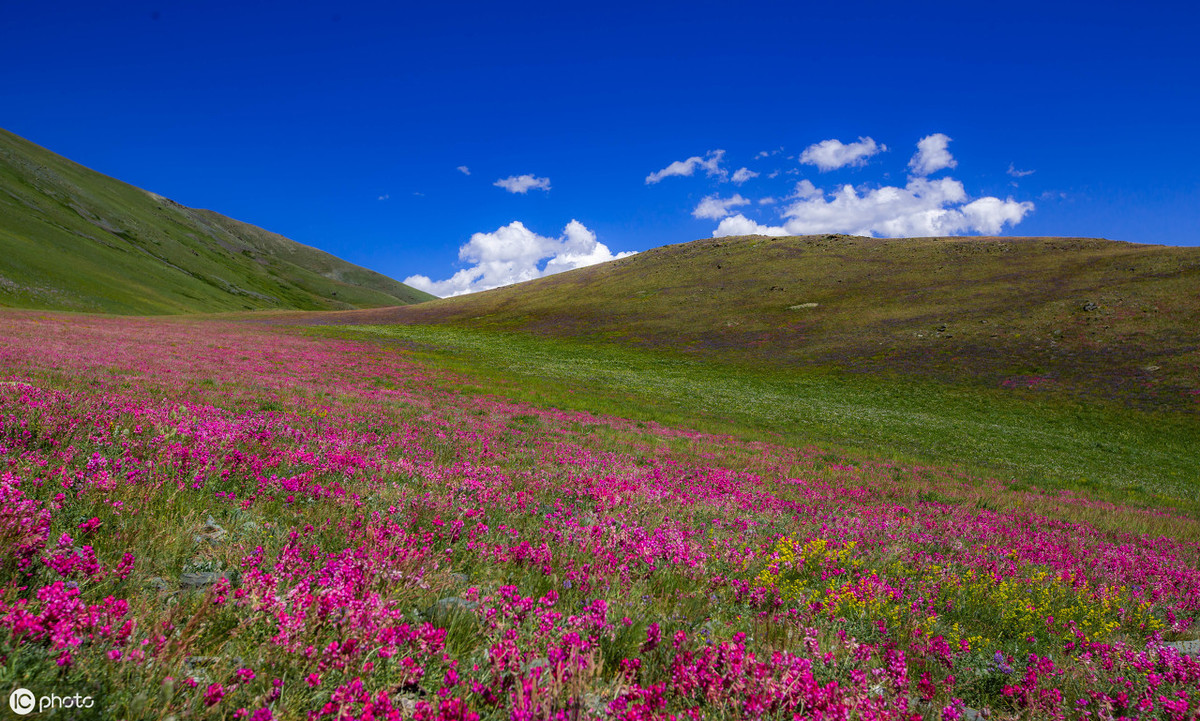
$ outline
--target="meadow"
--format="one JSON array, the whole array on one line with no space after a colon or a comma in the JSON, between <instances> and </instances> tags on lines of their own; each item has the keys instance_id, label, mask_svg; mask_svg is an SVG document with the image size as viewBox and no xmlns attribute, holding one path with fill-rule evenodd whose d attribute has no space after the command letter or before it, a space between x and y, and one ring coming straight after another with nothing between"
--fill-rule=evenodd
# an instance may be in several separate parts
<instances>
[{"instance_id":1,"label":"meadow","mask_svg":"<svg viewBox=\"0 0 1200 721\"><path fill-rule=\"evenodd\" d=\"M1200 661L1179 648L1200 633L1200 532L1186 482L1169 476L1134 503L1090 493L1014 480L1029 464L1002 475L977 467L876 453L832 440L892 423L891 416L855 421L851 404L824 443L799 443L759 426L754 412L725 414L698 430L677 397L695 373L663 365L663 395L604 379L586 410L555 399L580 393L570 376L550 377L540 398L501 357L490 376L460 347L369 331L343 338L212 319L135 319L8 311L0 314L0 564L0 681L4 688L92 696L94 718L371 719L965 718L1196 718L1200 702ZM658 418L611 414L647 402Z\"/></svg>"},{"instance_id":2,"label":"meadow","mask_svg":"<svg viewBox=\"0 0 1200 721\"><path fill-rule=\"evenodd\" d=\"M1147 412L1118 403L1072 400L1030 383L1000 383L988 389L925 379L842 372L816 364L787 368L602 342L543 337L527 333L440 325L375 325L312 329L320 336L390 341L416 353L423 361L470 377L472 389L522 401L674 425L785 445L820 445L828 453L902 461L960 465L1007 480L1013 488L1030 487L1088 493L1111 500L1200 514L1200 459L1194 450L1200 441L1200 418L1184 413Z\"/></svg>"}]
</instances>

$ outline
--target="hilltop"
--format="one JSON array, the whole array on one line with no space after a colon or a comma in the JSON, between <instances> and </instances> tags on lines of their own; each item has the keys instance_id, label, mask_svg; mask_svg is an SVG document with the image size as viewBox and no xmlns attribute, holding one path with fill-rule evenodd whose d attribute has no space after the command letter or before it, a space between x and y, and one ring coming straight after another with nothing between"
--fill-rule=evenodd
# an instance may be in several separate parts
<instances>
[{"instance_id":1,"label":"hilltop","mask_svg":"<svg viewBox=\"0 0 1200 721\"><path fill-rule=\"evenodd\" d=\"M1096 239L991 237L887 239L826 235L776 238L758 236L710 239L661 247L631 257L494 290L415 306L315 316L309 322L361 324L448 324L677 352L700 358L783 369L822 368L896 378L914 377L974 386L1033 389L1088 399L1113 399L1141 408L1196 409L1200 382L1200 249L1144 245Z\"/></svg>"},{"instance_id":2,"label":"hilltop","mask_svg":"<svg viewBox=\"0 0 1200 721\"><path fill-rule=\"evenodd\" d=\"M127 314L155 314L273 309L328 310L401 305L429 300L432 296L375 272L258 227L205 210L196 210L91 170L6 131L0 129L0 306Z\"/></svg>"}]
</instances>

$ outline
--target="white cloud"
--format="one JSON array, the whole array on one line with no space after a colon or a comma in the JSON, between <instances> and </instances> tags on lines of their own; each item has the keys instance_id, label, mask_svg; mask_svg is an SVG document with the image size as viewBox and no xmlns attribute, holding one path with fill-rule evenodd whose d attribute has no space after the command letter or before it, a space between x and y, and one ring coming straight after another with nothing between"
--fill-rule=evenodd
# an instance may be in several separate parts
<instances>
[{"instance_id":1,"label":"white cloud","mask_svg":"<svg viewBox=\"0 0 1200 721\"><path fill-rule=\"evenodd\" d=\"M536 177L530 174L525 174L518 176L513 176L497 180L493 185L504 189L511 193L517 193L524 194L531 189L538 189L549 191L551 187L549 178L542 178Z\"/></svg>"},{"instance_id":2,"label":"white cloud","mask_svg":"<svg viewBox=\"0 0 1200 721\"><path fill-rule=\"evenodd\" d=\"M763 226L740 216L725 217L714 235L745 234L752 233L802 235L834 232L868 236L897 237L940 236L971 232L993 234L1000 233L1005 225L1017 225L1034 207L1033 203L985 197L970 201L961 181L950 178L935 180L911 178L905 187L885 186L860 192L850 185L845 185L829 193L815 187L807 180L800 181L790 199L794 201L782 209L780 214L786 219L781 227Z\"/></svg>"},{"instance_id":3,"label":"white cloud","mask_svg":"<svg viewBox=\"0 0 1200 721\"><path fill-rule=\"evenodd\" d=\"M468 167L469 166L461 165L457 166L457 170L467 176L471 175L470 171Z\"/></svg>"},{"instance_id":4,"label":"white cloud","mask_svg":"<svg viewBox=\"0 0 1200 721\"><path fill-rule=\"evenodd\" d=\"M799 155L799 162L816 166L823 172L849 166L865 166L867 158L887 150L886 145L878 144L870 137L859 137L857 142L845 144L836 139L825 140L808 147Z\"/></svg>"},{"instance_id":5,"label":"white cloud","mask_svg":"<svg viewBox=\"0 0 1200 721\"><path fill-rule=\"evenodd\" d=\"M719 167L725 152L722 148L708 152L704 158L693 156L683 161L675 161L662 170L654 172L647 176L645 180L645 184L655 184L667 177L676 176L691 176L699 168L704 169L708 177L717 177L723 179L727 172Z\"/></svg>"},{"instance_id":6,"label":"white cloud","mask_svg":"<svg viewBox=\"0 0 1200 721\"><path fill-rule=\"evenodd\" d=\"M786 226L797 234L836 232L858 235L881 235L894 237L948 234L960 229L961 224L946 206L966 202L966 194L961 183L949 178L936 181L915 178L904 188L884 186L859 195L851 185L845 185L829 194L818 191L791 204L783 212L788 219Z\"/></svg>"},{"instance_id":7,"label":"white cloud","mask_svg":"<svg viewBox=\"0 0 1200 721\"><path fill-rule=\"evenodd\" d=\"M715 194L703 198L693 211L692 215L697 218L719 219L729 215L729 208L747 205L752 202L738 194L724 200Z\"/></svg>"},{"instance_id":8,"label":"white cloud","mask_svg":"<svg viewBox=\"0 0 1200 721\"><path fill-rule=\"evenodd\" d=\"M1019 178L1031 175L1037 171L1033 170L1020 170L1016 169L1013 163L1011 163L1006 173L1013 177Z\"/></svg>"},{"instance_id":9,"label":"white cloud","mask_svg":"<svg viewBox=\"0 0 1200 721\"><path fill-rule=\"evenodd\" d=\"M936 133L921 139L917 144L918 152L910 159L909 166L915 176L926 176L940 170L956 167L957 162L948 151L947 146L951 139L943 133Z\"/></svg>"},{"instance_id":10,"label":"white cloud","mask_svg":"<svg viewBox=\"0 0 1200 721\"><path fill-rule=\"evenodd\" d=\"M759 207L781 204L773 211L781 221L776 225L760 222L732 209L751 203L739 195L724 200L715 194L704 198L692 213L694 217L720 220L713 236L760 234L772 236L835 233L883 237L943 236L969 234L998 234L1018 224L1036 208L1032 202L991 196L970 197L962 182L952 177L928 178L930 174L957 166L947 147L951 139L941 132L922 137L909 164L911 171L905 185L844 185L823 190L808 179L799 179L787 196L763 197L756 202ZM810 146L800 156L800 161L824 170L862 164L873 155L888 149L867 136L847 145L833 138ZM1008 173L1021 178L1034 172L1018 170L1011 164ZM785 172L799 175L798 167Z\"/></svg>"},{"instance_id":11,"label":"white cloud","mask_svg":"<svg viewBox=\"0 0 1200 721\"><path fill-rule=\"evenodd\" d=\"M1031 202L1015 202L1011 197L1003 201L995 197L984 197L962 206L961 211L968 222L970 229L983 233L992 235L999 234L1006 223L1014 226L1020 222L1027 213L1032 211L1034 207Z\"/></svg>"},{"instance_id":12,"label":"white cloud","mask_svg":"<svg viewBox=\"0 0 1200 721\"><path fill-rule=\"evenodd\" d=\"M740 185L748 180L759 176L760 173L752 171L745 167L742 167L733 173L731 179L733 183Z\"/></svg>"},{"instance_id":13,"label":"white cloud","mask_svg":"<svg viewBox=\"0 0 1200 721\"><path fill-rule=\"evenodd\" d=\"M441 297L447 297L485 290L632 255L629 251L613 255L607 246L597 241L596 235L577 220L571 220L558 238L539 236L517 220L490 233L475 233L459 250L459 260L472 264L445 280L435 281L422 274L405 278L404 283Z\"/></svg>"},{"instance_id":14,"label":"white cloud","mask_svg":"<svg viewBox=\"0 0 1200 721\"><path fill-rule=\"evenodd\" d=\"M788 196L788 199L807 199L821 196L824 193L819 189L808 179L804 179L797 182L792 193Z\"/></svg>"},{"instance_id":15,"label":"white cloud","mask_svg":"<svg viewBox=\"0 0 1200 721\"><path fill-rule=\"evenodd\" d=\"M376 198L380 201L388 200L390 198L390 194L385 193L381 195Z\"/></svg>"},{"instance_id":16,"label":"white cloud","mask_svg":"<svg viewBox=\"0 0 1200 721\"><path fill-rule=\"evenodd\" d=\"M785 227L761 225L739 213L730 217L724 218L713 233L713 237L719 237L749 235L784 236L789 234Z\"/></svg>"}]
</instances>

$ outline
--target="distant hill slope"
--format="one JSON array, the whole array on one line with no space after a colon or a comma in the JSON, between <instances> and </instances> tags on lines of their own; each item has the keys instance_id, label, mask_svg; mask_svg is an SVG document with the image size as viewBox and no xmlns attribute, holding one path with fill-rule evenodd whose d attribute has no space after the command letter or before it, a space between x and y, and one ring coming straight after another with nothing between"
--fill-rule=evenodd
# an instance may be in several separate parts
<instances>
[{"instance_id":1,"label":"distant hill slope","mask_svg":"<svg viewBox=\"0 0 1200 721\"><path fill-rule=\"evenodd\" d=\"M804 366L927 378L1119 400L1134 406L1200 410L1200 249L1142 245L1103 240L1051 238L980 238L875 239L844 236L750 237L703 240L658 248L631 257L499 289L410 307L323 315L326 323L449 323L676 350L712 358L787 367Z\"/></svg>"},{"instance_id":2,"label":"distant hill slope","mask_svg":"<svg viewBox=\"0 0 1200 721\"><path fill-rule=\"evenodd\" d=\"M274 308L324 310L400 305L429 300L432 296L389 278L265 230L204 210L195 210L85 168L6 131L0 129L0 306L130 314L237 311Z\"/></svg>"}]
</instances>

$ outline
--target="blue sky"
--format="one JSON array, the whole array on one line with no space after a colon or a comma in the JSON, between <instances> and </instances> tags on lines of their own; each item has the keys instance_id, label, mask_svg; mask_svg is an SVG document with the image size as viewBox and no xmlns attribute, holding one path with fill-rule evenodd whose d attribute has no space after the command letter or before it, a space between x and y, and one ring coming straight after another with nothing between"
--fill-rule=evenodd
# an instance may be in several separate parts
<instances>
[{"instance_id":1,"label":"blue sky","mask_svg":"<svg viewBox=\"0 0 1200 721\"><path fill-rule=\"evenodd\" d=\"M183 2L67 3L8 1L0 21L0 126L107 174L175 199L265 227L395 277L424 276L440 294L474 289L631 252L726 232L861 231L881 235L925 234L923 230L1102 237L1148 243L1200 245L1200 52L1200 10L1180 4L1054 3L801 3L547 4Z\"/></svg>"}]
</instances>

